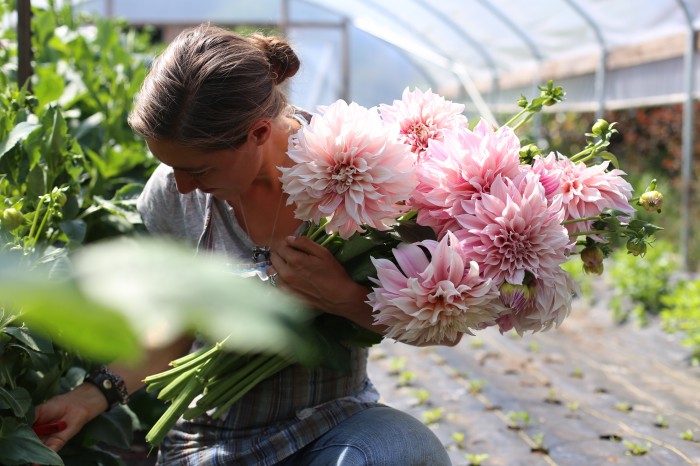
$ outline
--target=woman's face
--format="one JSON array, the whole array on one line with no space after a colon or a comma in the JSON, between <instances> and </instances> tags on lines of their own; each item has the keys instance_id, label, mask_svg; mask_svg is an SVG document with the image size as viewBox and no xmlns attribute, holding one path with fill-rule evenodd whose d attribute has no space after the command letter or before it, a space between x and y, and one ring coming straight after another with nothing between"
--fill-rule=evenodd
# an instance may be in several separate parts
<instances>
[{"instance_id":1,"label":"woman's face","mask_svg":"<svg viewBox=\"0 0 700 466\"><path fill-rule=\"evenodd\" d=\"M163 141L147 140L148 147L155 157L164 164L173 168L178 191L183 194L191 192L198 189L223 200L233 200L238 198L242 192L249 188L261 169L263 157L258 145L248 142L235 149L211 150L207 151L183 146L176 142L167 140Z\"/></svg>"}]
</instances>

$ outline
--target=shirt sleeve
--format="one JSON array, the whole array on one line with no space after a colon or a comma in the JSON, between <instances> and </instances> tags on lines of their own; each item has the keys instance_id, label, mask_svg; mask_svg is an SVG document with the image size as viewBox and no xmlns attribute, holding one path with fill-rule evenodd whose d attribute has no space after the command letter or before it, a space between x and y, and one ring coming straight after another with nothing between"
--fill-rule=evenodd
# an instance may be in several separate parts
<instances>
[{"instance_id":1,"label":"shirt sleeve","mask_svg":"<svg viewBox=\"0 0 700 466\"><path fill-rule=\"evenodd\" d=\"M147 182L142 193L137 200L137 208L148 232L155 235L163 235L190 241L196 241L203 225L204 213L203 197L196 191L184 195L178 192L172 168L161 164L156 169Z\"/></svg>"}]
</instances>

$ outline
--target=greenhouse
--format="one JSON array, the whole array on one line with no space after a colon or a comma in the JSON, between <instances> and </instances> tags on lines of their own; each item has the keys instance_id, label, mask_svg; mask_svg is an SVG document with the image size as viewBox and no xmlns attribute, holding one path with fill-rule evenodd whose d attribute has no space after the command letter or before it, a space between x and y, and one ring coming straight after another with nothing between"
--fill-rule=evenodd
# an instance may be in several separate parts
<instances>
[{"instance_id":1,"label":"greenhouse","mask_svg":"<svg viewBox=\"0 0 700 466\"><path fill-rule=\"evenodd\" d=\"M148 0L0 0L0 465L323 464L583 465L611 463L700 464L700 278L698 129L700 0L343 0ZM360 442L338 452L326 445L349 439Z\"/></svg>"}]
</instances>

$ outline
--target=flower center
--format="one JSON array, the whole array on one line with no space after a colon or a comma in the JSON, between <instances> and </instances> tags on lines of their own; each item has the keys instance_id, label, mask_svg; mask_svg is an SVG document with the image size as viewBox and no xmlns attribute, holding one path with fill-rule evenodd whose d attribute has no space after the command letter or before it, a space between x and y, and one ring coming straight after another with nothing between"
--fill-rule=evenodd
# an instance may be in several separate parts
<instances>
[{"instance_id":1,"label":"flower center","mask_svg":"<svg viewBox=\"0 0 700 466\"><path fill-rule=\"evenodd\" d=\"M346 163L340 163L329 169L332 181L328 185L327 191L332 192L343 193L347 191L356 180L359 170L353 165Z\"/></svg>"}]
</instances>

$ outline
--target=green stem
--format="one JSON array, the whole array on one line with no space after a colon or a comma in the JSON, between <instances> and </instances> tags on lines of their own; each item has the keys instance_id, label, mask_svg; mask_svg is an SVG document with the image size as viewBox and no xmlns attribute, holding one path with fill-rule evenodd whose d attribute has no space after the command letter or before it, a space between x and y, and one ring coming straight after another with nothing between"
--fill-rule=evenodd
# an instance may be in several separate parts
<instances>
[{"instance_id":1,"label":"green stem","mask_svg":"<svg viewBox=\"0 0 700 466\"><path fill-rule=\"evenodd\" d=\"M43 231L51 212L51 206L49 205L46 210L43 217L41 222L33 238L30 234L29 238L32 246L34 246L37 244L42 231Z\"/></svg>"},{"instance_id":2,"label":"green stem","mask_svg":"<svg viewBox=\"0 0 700 466\"><path fill-rule=\"evenodd\" d=\"M146 440L153 446L159 445L167 433L186 409L194 398L198 395L201 389L201 385L197 378L192 377L179 395L154 424L146 436Z\"/></svg>"},{"instance_id":3,"label":"green stem","mask_svg":"<svg viewBox=\"0 0 700 466\"><path fill-rule=\"evenodd\" d=\"M27 252L27 244L31 245L38 223L38 219L41 213L41 208L44 201L45 196L42 197L37 207L30 229L29 233L27 236L28 240L24 246L24 252Z\"/></svg>"},{"instance_id":4,"label":"green stem","mask_svg":"<svg viewBox=\"0 0 700 466\"><path fill-rule=\"evenodd\" d=\"M504 124L503 123L502 127L511 125L514 122L518 120L521 116L527 112L529 112L529 108L527 107L526 107L514 116Z\"/></svg>"},{"instance_id":5,"label":"green stem","mask_svg":"<svg viewBox=\"0 0 700 466\"><path fill-rule=\"evenodd\" d=\"M593 234L608 234L612 232L608 230L592 230L590 231L579 232L573 233L569 233L568 237L569 236L573 237L580 236L585 236Z\"/></svg>"},{"instance_id":6,"label":"green stem","mask_svg":"<svg viewBox=\"0 0 700 466\"><path fill-rule=\"evenodd\" d=\"M584 217L575 219L566 220L560 223L563 225L570 224L571 224L584 221L595 220L600 220L600 216L592 216L588 217Z\"/></svg>"},{"instance_id":7,"label":"green stem","mask_svg":"<svg viewBox=\"0 0 700 466\"><path fill-rule=\"evenodd\" d=\"M185 386L189 381L189 380L195 376L196 372L200 370L202 366L197 366L185 371L184 371L175 377L162 388L158 394L157 398L161 400L169 400L178 396L181 388ZM148 386L147 391L152 391L156 389L156 385L152 384ZM202 364L208 364L206 362Z\"/></svg>"},{"instance_id":8,"label":"green stem","mask_svg":"<svg viewBox=\"0 0 700 466\"><path fill-rule=\"evenodd\" d=\"M338 237L338 233L337 232L328 236L321 244L321 246L326 246L336 238Z\"/></svg>"},{"instance_id":9,"label":"green stem","mask_svg":"<svg viewBox=\"0 0 700 466\"><path fill-rule=\"evenodd\" d=\"M192 354L196 354L196 357L188 357L191 355L175 360L180 362L176 365L171 363L174 367L171 369L153 375L147 376L144 380L149 386L166 380L176 376L194 366L201 364L204 360L208 359L220 350L220 346L215 345L208 349L203 348ZM186 360L183 364L182 360ZM148 387L147 390L151 391Z\"/></svg>"},{"instance_id":10,"label":"green stem","mask_svg":"<svg viewBox=\"0 0 700 466\"><path fill-rule=\"evenodd\" d=\"M413 210L411 210L400 217L396 220L400 223L405 222L407 222L417 217L418 213L417 211Z\"/></svg>"},{"instance_id":11,"label":"green stem","mask_svg":"<svg viewBox=\"0 0 700 466\"><path fill-rule=\"evenodd\" d=\"M325 227L329 221L325 218L323 218L319 224L318 228L310 235L309 234L309 238L315 241L321 234L325 232Z\"/></svg>"},{"instance_id":12,"label":"green stem","mask_svg":"<svg viewBox=\"0 0 700 466\"><path fill-rule=\"evenodd\" d=\"M260 355L250 361L247 365L212 384L207 384L207 388L205 393L197 402L196 406L187 410L184 415L186 419L192 419L202 414L211 409L224 405L230 406L233 403L229 403L233 397L234 402L250 390L253 386L248 386L247 383L258 375L269 373L268 367L278 356ZM241 389L248 387L244 392L241 393Z\"/></svg>"},{"instance_id":13,"label":"green stem","mask_svg":"<svg viewBox=\"0 0 700 466\"><path fill-rule=\"evenodd\" d=\"M532 112L529 114L523 119L515 125L512 128L513 131L516 131L518 129L531 119L534 115Z\"/></svg>"},{"instance_id":14,"label":"green stem","mask_svg":"<svg viewBox=\"0 0 700 466\"><path fill-rule=\"evenodd\" d=\"M225 403L217 408L215 412L212 415L213 418L218 418L230 408L237 401L259 383L274 374L291 364L285 359L274 355L263 368L250 375L241 381L239 385L235 387L235 394Z\"/></svg>"},{"instance_id":15,"label":"green stem","mask_svg":"<svg viewBox=\"0 0 700 466\"><path fill-rule=\"evenodd\" d=\"M575 162L581 162L580 158L590 154L587 158L582 161L588 160L588 158L593 157L598 150L602 147L604 141L600 140L592 146L586 148L570 157L569 156L570 161Z\"/></svg>"}]
</instances>

